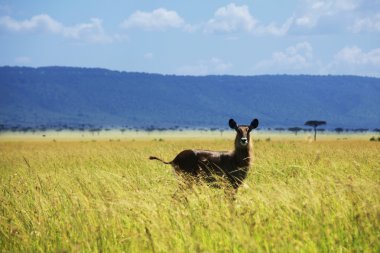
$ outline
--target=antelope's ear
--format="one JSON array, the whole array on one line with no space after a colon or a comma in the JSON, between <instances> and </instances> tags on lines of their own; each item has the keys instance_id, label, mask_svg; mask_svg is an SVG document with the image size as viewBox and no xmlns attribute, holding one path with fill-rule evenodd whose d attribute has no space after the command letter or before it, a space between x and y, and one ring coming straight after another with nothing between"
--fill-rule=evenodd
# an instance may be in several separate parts
<instances>
[{"instance_id":1,"label":"antelope's ear","mask_svg":"<svg viewBox=\"0 0 380 253\"><path fill-rule=\"evenodd\" d=\"M258 127L259 122L258 119L253 119L251 123L250 122L249 130L252 130Z\"/></svg>"},{"instance_id":2,"label":"antelope's ear","mask_svg":"<svg viewBox=\"0 0 380 253\"><path fill-rule=\"evenodd\" d=\"M231 120L230 118L229 123L230 128L235 129L237 128L237 124L232 118Z\"/></svg>"}]
</instances>

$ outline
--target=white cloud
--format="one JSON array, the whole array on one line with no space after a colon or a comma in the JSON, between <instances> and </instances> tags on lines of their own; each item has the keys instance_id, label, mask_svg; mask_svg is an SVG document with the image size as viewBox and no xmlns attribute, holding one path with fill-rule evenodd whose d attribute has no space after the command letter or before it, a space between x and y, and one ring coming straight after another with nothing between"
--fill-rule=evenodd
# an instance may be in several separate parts
<instances>
[{"instance_id":1,"label":"white cloud","mask_svg":"<svg viewBox=\"0 0 380 253\"><path fill-rule=\"evenodd\" d=\"M371 17L360 18L356 19L354 23L349 29L355 33L364 32L362 31L373 32L380 32L380 12Z\"/></svg>"},{"instance_id":2,"label":"white cloud","mask_svg":"<svg viewBox=\"0 0 380 253\"><path fill-rule=\"evenodd\" d=\"M56 33L60 32L63 28L63 25L53 19L48 15L44 14L34 16L30 19L21 21L18 21L8 16L1 17L0 20L0 25L8 30L16 32L30 31L41 30L49 32Z\"/></svg>"},{"instance_id":3,"label":"white cloud","mask_svg":"<svg viewBox=\"0 0 380 253\"><path fill-rule=\"evenodd\" d=\"M379 68L379 74L380 72L380 48L378 48L371 50L367 52L363 52L359 47L354 46L352 47L346 47L339 51L335 56L335 61L340 62L351 65L371 65L376 67Z\"/></svg>"},{"instance_id":4,"label":"white cloud","mask_svg":"<svg viewBox=\"0 0 380 253\"><path fill-rule=\"evenodd\" d=\"M258 35L285 35L293 21L290 17L284 24L278 25L272 22L268 25L259 25L257 20L250 13L248 6L242 4L241 6L231 3L216 10L213 17L203 24L187 24L181 16L176 11L168 10L164 8L159 8L150 12L138 11L135 12L122 22L120 26L126 29L136 28L151 31L164 31L173 28L180 28L187 32L193 32L200 29L207 33L216 33L220 32L227 33L231 33L241 31L254 33Z\"/></svg>"},{"instance_id":5,"label":"white cloud","mask_svg":"<svg viewBox=\"0 0 380 253\"><path fill-rule=\"evenodd\" d=\"M358 47L354 46L352 47L346 47L341 50L336 54L334 58L336 62L340 62L345 64L354 65L371 65L379 68L379 74L380 72L380 48L377 48L372 50L368 52L364 52Z\"/></svg>"},{"instance_id":6,"label":"white cloud","mask_svg":"<svg viewBox=\"0 0 380 253\"><path fill-rule=\"evenodd\" d=\"M102 25L102 20L97 18L92 18L90 23L85 23L76 25L72 27L64 27L62 30L62 34L66 37L81 40L83 39L87 41L99 43L109 43L113 41L113 38L105 33L105 32Z\"/></svg>"},{"instance_id":7,"label":"white cloud","mask_svg":"<svg viewBox=\"0 0 380 253\"><path fill-rule=\"evenodd\" d=\"M370 32L380 32L380 12L379 14L380 1L352 0L304 0L300 2L294 15L294 26L292 27L292 31L300 32L313 31L320 33L343 31L350 31L356 33L365 31Z\"/></svg>"},{"instance_id":8,"label":"white cloud","mask_svg":"<svg viewBox=\"0 0 380 253\"><path fill-rule=\"evenodd\" d=\"M303 73L306 71L310 71L312 66L314 65L313 54L313 49L309 42L302 42L292 46L288 47L285 51L278 51L273 53L271 58L260 62L255 65L253 69L255 73L271 73L275 74L282 73Z\"/></svg>"},{"instance_id":9,"label":"white cloud","mask_svg":"<svg viewBox=\"0 0 380 253\"><path fill-rule=\"evenodd\" d=\"M177 28L186 27L184 20L174 11L168 10L164 8L160 8L149 12L137 11L132 14L129 18L122 22L121 27L126 29L133 28L141 28L145 30L154 31L161 31L166 30L170 28Z\"/></svg>"},{"instance_id":10,"label":"white cloud","mask_svg":"<svg viewBox=\"0 0 380 253\"><path fill-rule=\"evenodd\" d=\"M286 35L290 28L293 24L294 22L294 18L290 17L292 18L288 18L282 25L278 25L275 23L273 23L273 22L268 25L258 25L256 29L255 30L255 34L262 35L267 35L282 36Z\"/></svg>"},{"instance_id":11,"label":"white cloud","mask_svg":"<svg viewBox=\"0 0 380 253\"><path fill-rule=\"evenodd\" d=\"M358 7L360 3L360 0L317 0L319 1L311 0L303 0L299 5L294 16L294 29L304 29L309 30L318 28L320 26L322 27L321 31L342 30L342 28L345 29L346 23L352 19L351 15Z\"/></svg>"},{"instance_id":12,"label":"white cloud","mask_svg":"<svg viewBox=\"0 0 380 253\"><path fill-rule=\"evenodd\" d=\"M317 1L313 0L304 0L299 7L298 14L296 14L296 18L295 23L300 26L310 28L315 27L320 21L322 19L329 16L335 16L339 18L338 14L342 14L342 13L354 11L358 6L360 0L321 0Z\"/></svg>"},{"instance_id":13,"label":"white cloud","mask_svg":"<svg viewBox=\"0 0 380 253\"><path fill-rule=\"evenodd\" d=\"M317 21L316 22L316 18L310 15L308 15L304 14L306 15L296 18L295 23L297 25L302 27L311 28L315 26Z\"/></svg>"},{"instance_id":14,"label":"white cloud","mask_svg":"<svg viewBox=\"0 0 380 253\"><path fill-rule=\"evenodd\" d=\"M321 33L332 33L349 31L358 32L365 31L376 32L380 31L380 15L379 11L380 1L370 4L364 0L301 0L298 5L293 15L288 18L284 23L277 23L273 22L267 23L262 23L252 15L247 5L238 5L231 3L216 10L212 18L207 21L203 26L203 31L207 33L225 33L248 32L257 35L263 35L284 36L290 33L308 33L312 32Z\"/></svg>"},{"instance_id":15,"label":"white cloud","mask_svg":"<svg viewBox=\"0 0 380 253\"><path fill-rule=\"evenodd\" d=\"M205 32L213 33L214 32L234 32L243 30L244 31L252 31L255 26L257 22L253 16L250 13L248 6L244 5L238 6L232 3L228 5L220 8L214 13L214 17L208 21L204 28Z\"/></svg>"},{"instance_id":16,"label":"white cloud","mask_svg":"<svg viewBox=\"0 0 380 253\"><path fill-rule=\"evenodd\" d=\"M251 33L255 35L268 35L281 36L285 35L291 26L293 22L293 18L291 17L286 20L285 23L279 25L273 22L266 24L262 24L251 14L248 5L243 5L239 6L231 3L216 10L213 17L204 25L204 32L209 33L223 33L246 32Z\"/></svg>"},{"instance_id":17,"label":"white cloud","mask_svg":"<svg viewBox=\"0 0 380 253\"><path fill-rule=\"evenodd\" d=\"M380 76L380 48L373 49L366 52L356 46L347 47L349 46L343 48L334 55L334 57L329 64L326 64L323 72L334 74L361 75L368 76Z\"/></svg>"},{"instance_id":18,"label":"white cloud","mask_svg":"<svg viewBox=\"0 0 380 253\"><path fill-rule=\"evenodd\" d=\"M229 69L231 69L232 65L231 63L223 61L223 60L216 57L214 57L209 60L205 61L201 61L196 64L192 65L188 65L180 67L177 72L182 75L202 75L221 74L225 74L227 73Z\"/></svg>"},{"instance_id":19,"label":"white cloud","mask_svg":"<svg viewBox=\"0 0 380 253\"><path fill-rule=\"evenodd\" d=\"M77 24L73 26L66 26L46 14L42 14L40 15L36 15L29 19L20 21L14 19L8 16L4 16L0 18L0 27L9 31L14 32L46 32L63 36L63 37L71 39L81 40L94 43L107 43L112 42L115 38L106 34L103 28L102 24L102 20L97 18L92 18L89 23L85 23Z\"/></svg>"},{"instance_id":20,"label":"white cloud","mask_svg":"<svg viewBox=\"0 0 380 253\"><path fill-rule=\"evenodd\" d=\"M307 42L302 42L289 47L282 51L278 51L273 53L270 59L264 60L256 64L253 69L255 74L279 74L283 73L290 74L336 74L374 76L380 76L380 48L376 48L368 51L367 52L356 46L349 47L345 47L340 50L330 59L323 62L314 57L312 46Z\"/></svg>"}]
</instances>

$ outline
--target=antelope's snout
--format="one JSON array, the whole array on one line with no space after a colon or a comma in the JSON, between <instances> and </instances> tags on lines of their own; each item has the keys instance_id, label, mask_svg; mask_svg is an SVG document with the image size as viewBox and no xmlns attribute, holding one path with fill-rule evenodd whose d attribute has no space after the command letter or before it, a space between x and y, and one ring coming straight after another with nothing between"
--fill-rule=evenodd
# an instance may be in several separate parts
<instances>
[{"instance_id":1,"label":"antelope's snout","mask_svg":"<svg viewBox=\"0 0 380 253\"><path fill-rule=\"evenodd\" d=\"M242 137L240 140L240 144L244 146L246 146L248 143L248 139L246 137Z\"/></svg>"}]
</instances>

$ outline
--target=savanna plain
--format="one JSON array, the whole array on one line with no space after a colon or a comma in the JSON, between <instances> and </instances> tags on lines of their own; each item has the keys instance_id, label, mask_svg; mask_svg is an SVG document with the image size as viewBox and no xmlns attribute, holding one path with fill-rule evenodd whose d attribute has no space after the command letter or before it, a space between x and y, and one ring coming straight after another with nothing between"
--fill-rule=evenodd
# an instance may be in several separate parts
<instances>
[{"instance_id":1,"label":"savanna plain","mask_svg":"<svg viewBox=\"0 0 380 253\"><path fill-rule=\"evenodd\" d=\"M191 189L182 189L170 166L147 159L151 154L170 161L183 149L229 150L233 148L233 136L171 138L167 136L160 138L134 138L81 140L49 140L41 138L26 140L0 140L0 252L380 252L380 142L371 142L367 139L339 139L332 137L314 142L301 139L257 139L253 133L254 162L244 184L233 199L223 189L211 188L204 184L196 185Z\"/></svg>"}]
</instances>

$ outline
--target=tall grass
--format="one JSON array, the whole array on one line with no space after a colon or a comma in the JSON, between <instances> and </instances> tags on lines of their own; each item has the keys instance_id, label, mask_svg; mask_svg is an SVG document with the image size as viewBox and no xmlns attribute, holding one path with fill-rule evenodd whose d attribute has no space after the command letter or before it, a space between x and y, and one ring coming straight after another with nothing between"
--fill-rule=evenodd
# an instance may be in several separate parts
<instances>
[{"instance_id":1,"label":"tall grass","mask_svg":"<svg viewBox=\"0 0 380 253\"><path fill-rule=\"evenodd\" d=\"M327 141L312 143L298 141L254 142L255 160L244 186L240 188L235 200L231 201L222 190L200 185L191 190L178 191L178 184L170 166L146 159L150 155L156 155L170 161L183 148L199 148L219 150L229 150L232 144L232 140L218 140L166 139L160 142L147 140L111 142L106 141L88 142L16 142L0 143L0 251L7 252L237 252L380 252L380 143L365 141Z\"/></svg>"}]
</instances>

